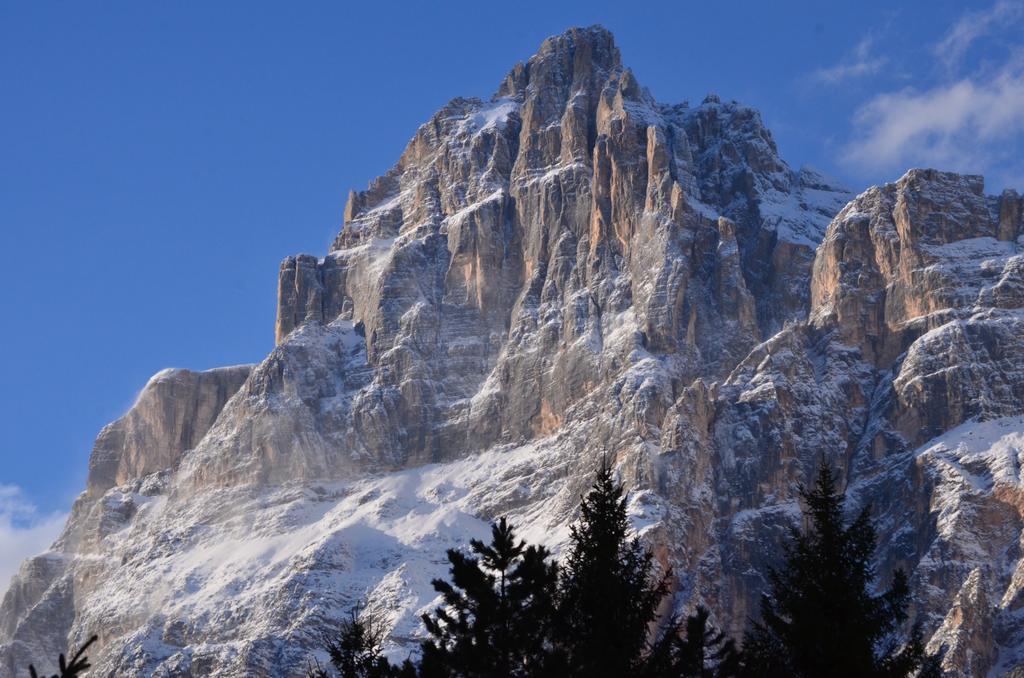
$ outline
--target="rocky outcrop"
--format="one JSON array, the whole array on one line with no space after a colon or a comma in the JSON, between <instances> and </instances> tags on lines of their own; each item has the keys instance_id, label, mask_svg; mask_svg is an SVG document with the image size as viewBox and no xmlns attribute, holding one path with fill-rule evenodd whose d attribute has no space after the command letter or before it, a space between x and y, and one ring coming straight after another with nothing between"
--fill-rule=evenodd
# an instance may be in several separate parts
<instances>
[{"instance_id":1,"label":"rocky outcrop","mask_svg":"<svg viewBox=\"0 0 1024 678\"><path fill-rule=\"evenodd\" d=\"M791 489L815 467L822 454L843 472L855 502L874 506L884 542L882 579L896 566L910 570L918 593L917 616L927 631L935 630L933 646L951 645L951 624L962 625L952 599L971 575L974 595L1010 596L1019 563L1020 512L1019 441L1024 352L1021 343L1021 243L1003 241L1007 198L986 198L978 178L914 169L894 184L868 190L838 213L817 252L810 284L812 299L809 321L789 326L753 350L713 392L714 399L695 420L708 423L696 433L718 456L720 534L711 548L744 563L759 558L765 537L789 524L795 509ZM1019 656L990 648L1022 646L1015 613L993 609L976 613L987 626L961 639L974 622L957 631L956 647L990 647L984 655L962 649L947 654L944 665L951 675L984 675L983 666L1013 667ZM712 579L726 582L729 599L743 601L765 586L763 579L730 578L723 567Z\"/></svg>"},{"instance_id":2,"label":"rocky outcrop","mask_svg":"<svg viewBox=\"0 0 1024 678\"><path fill-rule=\"evenodd\" d=\"M955 675L1021 663L1024 634L1016 614L1022 575L1019 455L1023 378L1021 199L1013 192L987 197L980 178L919 169L853 199L815 171L788 169L756 110L709 95L699 106L658 104L625 66L608 31L593 26L550 38L530 60L513 68L490 100L454 99L418 130L393 169L347 200L344 226L324 257L291 256L280 266L275 348L259 366L204 373L172 372L155 376L129 414L100 433L88 484L53 552L23 569L0 609L0 666L17 666L93 629L104 630L95 656L98 675L300 675L317 642L313 630L367 596L389 622L396 656L415 646L418 613L434 603L430 580L444 572L438 554L486 531L487 520L507 514L529 539L560 549L592 471L606 455L630 488L630 519L662 565L675 571L674 612L706 604L719 624L738 634L755 608L768 569L799 512L798 488L823 459L837 467L855 508L871 503L879 523L882 581L904 566L920 594L915 614Z\"/></svg>"},{"instance_id":3,"label":"rocky outcrop","mask_svg":"<svg viewBox=\"0 0 1024 678\"><path fill-rule=\"evenodd\" d=\"M1007 189L1001 196L999 203L998 231L997 236L1000 241L1015 242L1024 232L1024 199L1011 189Z\"/></svg>"},{"instance_id":4,"label":"rocky outcrop","mask_svg":"<svg viewBox=\"0 0 1024 678\"><path fill-rule=\"evenodd\" d=\"M980 569L975 569L964 583L943 623L929 642L927 649L929 653L943 653L943 669L956 671L964 668L969 675L986 676L994 665L998 653L992 643L993 633L990 608L985 593Z\"/></svg>"},{"instance_id":5,"label":"rocky outcrop","mask_svg":"<svg viewBox=\"0 0 1024 678\"><path fill-rule=\"evenodd\" d=\"M1017 543L1024 528L1024 490L1019 470L1024 449L1023 418L1018 416L964 424L941 436L918 453L916 463L932 478L931 513L935 522L935 538L927 547L917 569L922 622L937 628L929 643L929 650L944 652L943 667L953 675L986 675L1000 663L999 675L1020 663L1020 656L1012 650L1019 647L1023 636L1018 614L1021 603L1019 571L1021 567L1019 550L1006 545ZM942 591L957 591L952 604Z\"/></svg>"},{"instance_id":6,"label":"rocky outcrop","mask_svg":"<svg viewBox=\"0 0 1024 678\"><path fill-rule=\"evenodd\" d=\"M282 262L279 276L277 314L275 326L275 342L279 343L296 327L310 321L324 322L323 298L324 294L323 278L320 263L316 258L309 255L301 255L293 257L289 257Z\"/></svg>"},{"instance_id":7,"label":"rocky outcrop","mask_svg":"<svg viewBox=\"0 0 1024 678\"><path fill-rule=\"evenodd\" d=\"M25 671L28 664L42 657L53 657L65 652L68 635L76 615L73 581L64 576L67 564L61 554L47 553L30 559L23 564L5 594L0 609L0 637L6 639L0 657L0 670L5 675L15 676Z\"/></svg>"},{"instance_id":8,"label":"rocky outcrop","mask_svg":"<svg viewBox=\"0 0 1024 678\"><path fill-rule=\"evenodd\" d=\"M658 105L623 65L609 33L579 28L547 41L530 61L512 70L491 101L455 99L417 132L394 169L348 201L345 226L326 258L294 257L282 264L277 332L280 343L301 324L351 321L365 336L366 359L375 372L374 396L354 399L344 430L370 430L347 444L391 465L396 449L412 460L448 460L500 442L527 440L554 432L579 400L595 396L626 369L635 350L672 355L671 379L682 385L696 377L721 378L764 336L808 311L807 278L815 244L847 195L810 170L794 173L783 162L755 110L709 97L700 107ZM404 426L381 425L382 397ZM665 406L661 404L643 419L660 419ZM611 440L630 434L608 431Z\"/></svg>"},{"instance_id":9,"label":"rocky outcrop","mask_svg":"<svg viewBox=\"0 0 1024 678\"><path fill-rule=\"evenodd\" d=\"M970 418L1017 414L1023 386L1019 360L1020 310L1024 305L1024 261L1016 238L1019 222L1019 199L1009 190L999 199L984 196L981 177L968 177L931 170L912 170L896 183L865 192L841 211L818 251L811 283L813 326L820 328L835 328L838 341L858 349L863 357L880 369L898 368L894 384L895 428L910 445L919 445Z\"/></svg>"},{"instance_id":10,"label":"rocky outcrop","mask_svg":"<svg viewBox=\"0 0 1024 678\"><path fill-rule=\"evenodd\" d=\"M894 423L897 430L911 444L921 444L962 422L974 418L986 419L1020 413L1024 397L1024 366L1015 358L1024 348L1024 317L1019 310L979 309L967 317L946 323L918 338L910 347L894 381L895 403Z\"/></svg>"},{"instance_id":11,"label":"rocky outcrop","mask_svg":"<svg viewBox=\"0 0 1024 678\"><path fill-rule=\"evenodd\" d=\"M90 460L87 492L92 496L100 496L107 490L158 471L176 468L183 454L201 440L231 396L235 394L248 377L251 366L237 366L198 372L182 369L164 369L149 380L129 412L104 428L97 437Z\"/></svg>"},{"instance_id":12,"label":"rocky outcrop","mask_svg":"<svg viewBox=\"0 0 1024 678\"><path fill-rule=\"evenodd\" d=\"M982 178L928 170L912 170L897 182L865 192L840 212L821 246L815 262L811 286L813 321L818 326L833 324L839 327L843 341L860 349L867 359L880 366L891 363L920 335L976 307L1019 308L1024 300L1017 288L1003 279L1008 276L1015 281L1020 260L1017 254L1016 234L1019 230L1019 199L1010 191L997 200L984 195Z\"/></svg>"}]
</instances>

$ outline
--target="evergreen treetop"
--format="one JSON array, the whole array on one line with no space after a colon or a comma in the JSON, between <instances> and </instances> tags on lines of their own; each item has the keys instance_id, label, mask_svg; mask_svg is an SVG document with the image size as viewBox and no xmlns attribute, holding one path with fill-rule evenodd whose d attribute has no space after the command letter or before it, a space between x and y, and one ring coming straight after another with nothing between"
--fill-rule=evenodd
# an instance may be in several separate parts
<instances>
[{"instance_id":1,"label":"evergreen treetop","mask_svg":"<svg viewBox=\"0 0 1024 678\"><path fill-rule=\"evenodd\" d=\"M571 527L569 548L565 559L559 588L560 598L558 626L560 643L566 649L569 675L592 678L629 676L640 674L648 648L648 640L659 603L667 593L667 578L652 579L653 555L642 546L638 538L630 537L625 495L606 460L602 465L590 490L582 499L579 520Z\"/></svg>"},{"instance_id":2,"label":"evergreen treetop","mask_svg":"<svg viewBox=\"0 0 1024 678\"><path fill-rule=\"evenodd\" d=\"M855 677L912 675L925 658L919 634L914 632L909 643L900 644L898 632L908 617L909 590L905 574L897 569L887 590L877 596L871 593L877 573L872 562L877 538L866 506L848 526L843 519L845 496L839 492L832 469L823 462L812 489L801 488L806 526L802 532L793 528L791 542L786 547L784 568L769 570L770 594L762 596L761 619L745 639L743 651L747 675L766 676L816 676Z\"/></svg>"},{"instance_id":3,"label":"evergreen treetop","mask_svg":"<svg viewBox=\"0 0 1024 678\"><path fill-rule=\"evenodd\" d=\"M453 549L446 552L450 565L451 582L438 579L433 582L434 588L442 595L443 603L434 612L423 616L424 625L431 638L422 644L421 676L457 676L469 678L500 675L512 677L544 675L551 660L552 645L549 640L557 589L557 567L548 561L549 552L541 546L528 546L516 538L513 527L502 517L492 528L491 543L471 540L470 550L474 557Z\"/></svg>"}]
</instances>

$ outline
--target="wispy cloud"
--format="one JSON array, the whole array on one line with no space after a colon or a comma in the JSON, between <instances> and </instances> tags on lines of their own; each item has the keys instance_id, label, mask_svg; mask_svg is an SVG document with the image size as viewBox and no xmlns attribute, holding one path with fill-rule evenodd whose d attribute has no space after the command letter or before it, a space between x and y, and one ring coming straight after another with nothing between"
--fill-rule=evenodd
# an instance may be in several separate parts
<instances>
[{"instance_id":1,"label":"wispy cloud","mask_svg":"<svg viewBox=\"0 0 1024 678\"><path fill-rule=\"evenodd\" d=\"M56 513L43 516L34 504L26 498L20 488L10 485L0 485L0 599L7 590L11 578L26 558L41 553L48 548L59 533L67 515Z\"/></svg>"},{"instance_id":2,"label":"wispy cloud","mask_svg":"<svg viewBox=\"0 0 1024 678\"><path fill-rule=\"evenodd\" d=\"M1014 181L1024 173L1024 160L1019 153L1024 141L1024 52L1014 28L1024 19L1024 0L999 0L987 9L962 14L932 49L947 68L922 77L918 86L877 94L857 107L852 120L853 134L850 142L843 148L842 158L848 165L871 173L903 171L911 167L927 166L956 171L986 174L997 183ZM984 59L970 61L974 66L968 70L966 55L975 43L984 43ZM870 44L863 54L870 54Z\"/></svg>"},{"instance_id":3,"label":"wispy cloud","mask_svg":"<svg viewBox=\"0 0 1024 678\"><path fill-rule=\"evenodd\" d=\"M936 56L950 66L959 62L973 43L979 39L1015 23L1024 17L1024 0L1000 0L987 10L966 13L954 24L941 41L932 48Z\"/></svg>"},{"instance_id":4,"label":"wispy cloud","mask_svg":"<svg viewBox=\"0 0 1024 678\"><path fill-rule=\"evenodd\" d=\"M1012 60L985 77L957 79L925 90L910 89L878 95L860 108L854 116L855 140L846 148L846 160L868 170L885 170L925 165L961 171L980 172L990 171L1001 162L1012 161L1013 143L1024 141L1024 66L1019 58Z\"/></svg>"},{"instance_id":5,"label":"wispy cloud","mask_svg":"<svg viewBox=\"0 0 1024 678\"><path fill-rule=\"evenodd\" d=\"M859 41L851 53L837 64L831 67L818 69L811 74L811 78L818 82L828 84L839 84L846 81L875 74L888 62L884 56L877 56L872 54L875 41L874 35L870 33Z\"/></svg>"}]
</instances>

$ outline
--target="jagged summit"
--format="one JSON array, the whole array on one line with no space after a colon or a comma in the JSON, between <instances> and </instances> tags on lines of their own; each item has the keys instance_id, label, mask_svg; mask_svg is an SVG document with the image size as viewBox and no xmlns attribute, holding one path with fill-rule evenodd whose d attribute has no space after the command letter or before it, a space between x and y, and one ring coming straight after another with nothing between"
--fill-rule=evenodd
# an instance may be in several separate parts
<instances>
[{"instance_id":1,"label":"jagged summit","mask_svg":"<svg viewBox=\"0 0 1024 678\"><path fill-rule=\"evenodd\" d=\"M544 90L558 92L567 87L571 92L593 85L592 76L604 77L622 70L621 56L611 32L598 24L584 28L572 28L561 34L547 38L541 45L537 53L526 62L517 64L508 74L498 89L495 97L525 98L528 94Z\"/></svg>"},{"instance_id":2,"label":"jagged summit","mask_svg":"<svg viewBox=\"0 0 1024 678\"><path fill-rule=\"evenodd\" d=\"M344 305L333 289L343 275L339 269L347 251L371 258L382 245L431 232L447 234L451 226L487 204L511 217L507 222L518 242L527 243L534 253L519 263L508 261L503 273L513 277L546 270L532 260L546 257L551 235L532 231L529 224L547 218L545 209L563 210L561 194L571 189L571 205L592 215L562 216L574 239L588 241L591 257L613 262L617 256L629 260L632 241L648 242L635 215L661 213L667 222L680 223L690 218L729 219L742 264L740 274L755 306L753 317L759 338L806 312L807 297L794 279L806 277L813 251L830 219L850 195L817 173L792 171L779 157L777 147L756 109L710 97L698 107L659 104L622 63L610 32L600 27L573 29L545 41L538 53L513 69L493 100L455 99L420 128L395 166L363 192L352 193L345 211L345 224L326 259L308 269L286 261L283 314L278 326L279 340L306 317L329 321ZM292 278L305 279L296 291Z\"/></svg>"},{"instance_id":3,"label":"jagged summit","mask_svg":"<svg viewBox=\"0 0 1024 678\"><path fill-rule=\"evenodd\" d=\"M697 106L659 104L621 62L610 33L596 26L549 38L533 58L513 69L492 100L455 99L419 128L393 168L349 199L343 228L327 254L288 256L279 271L277 346L259 365L204 371L171 370L150 381L129 413L102 431L93 450L89 482L53 551L27 561L0 606L0 672L12 673L100 630L94 663L97 676L302 676L322 626L364 598L388 624L397 658L415 648L419 613L435 605L430 579L441 574L443 550L486 533L488 520L506 514L525 538L559 550L593 469L607 456L631 491L629 511L635 530L674 573L674 612L707 606L720 626L737 635L752 614L795 510L799 487L823 457L840 471L854 504L878 506L882 579L902 565L921 594L915 613L934 646L948 645L951 675L1007 670L1024 662L1024 636L1016 612L1024 605L1020 463L1024 455L1024 262L1020 196L986 197L978 178L921 170L854 198L815 171L789 169L755 109L710 96Z\"/></svg>"},{"instance_id":4,"label":"jagged summit","mask_svg":"<svg viewBox=\"0 0 1024 678\"><path fill-rule=\"evenodd\" d=\"M542 59L550 55L566 54L574 58L581 58L592 63L593 67L608 70L618 68L621 64L620 54L611 31L598 24L585 27L572 27L559 35L551 36L544 41L536 54L531 60Z\"/></svg>"},{"instance_id":5,"label":"jagged summit","mask_svg":"<svg viewBox=\"0 0 1024 678\"><path fill-rule=\"evenodd\" d=\"M688 104L665 105L657 103L646 89L642 88L631 70L622 66L620 54L611 32L599 25L583 28L572 28L559 35L549 37L528 61L517 64L506 77L490 101L455 98L421 127L394 168L372 182L366 191L351 192L345 212L345 223L387 201L399 190L396 180L422 145L439 128L476 129L467 120L483 123L484 127L503 126L510 121L516 133L525 127L526 133L514 143L538 144L534 131L557 126L557 132L573 132L573 137L554 140L560 144L575 143L567 149L562 145L549 150L572 154L573 159L591 165L597 134L598 104L603 97L614 107L616 98L643 123L663 125L668 122L684 123L683 118L695 118L697 127L718 126L720 114L727 120L735 117L754 127L745 133L763 140L777 164L782 165L770 132L764 125L757 111L734 101L724 104L718 95L709 93L696 111L690 112ZM834 181L829 181L833 190L844 194Z\"/></svg>"}]
</instances>

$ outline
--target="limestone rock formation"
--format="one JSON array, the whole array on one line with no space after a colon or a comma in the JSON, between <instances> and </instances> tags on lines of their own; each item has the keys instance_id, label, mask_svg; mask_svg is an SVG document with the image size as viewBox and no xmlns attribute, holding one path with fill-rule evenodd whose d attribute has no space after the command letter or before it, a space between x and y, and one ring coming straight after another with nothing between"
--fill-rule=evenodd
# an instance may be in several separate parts
<instances>
[{"instance_id":1,"label":"limestone rock formation","mask_svg":"<svg viewBox=\"0 0 1024 678\"><path fill-rule=\"evenodd\" d=\"M348 199L343 227L326 256L289 256L280 267L275 349L260 365L198 373L175 371L155 376L130 412L99 434L88 484L54 549L25 563L0 606L0 672L50 657L65 643L99 631L94 673L101 676L300 675L317 644L315 629L363 597L390 622L396 658L414 648L419 612L434 605L430 579L443 573L443 549L484 534L489 520L507 514L527 538L559 549L596 464L607 454L629 488L632 525L677 576L672 605L683 612L703 603L735 634L755 611L766 571L799 510L796 490L823 458L838 467L855 507L871 501L880 524L882 579L906 567L921 598L915 613L954 676L1024 664L1024 632L1017 613L1023 574L1020 464L1024 386L1022 204L1017 193L986 197L981 179L922 169L853 197L813 170L790 170L755 110L711 95L697 106L659 104L624 65L609 32L595 26L554 36L506 76L490 100L455 99L417 130L394 168Z\"/></svg>"},{"instance_id":2,"label":"limestone rock formation","mask_svg":"<svg viewBox=\"0 0 1024 678\"><path fill-rule=\"evenodd\" d=\"M128 413L102 430L97 439L91 456L87 488L89 496L100 496L108 489L162 470L176 468L183 454L194 447L203 437L217 418L227 401L242 386L249 374L251 366L238 366L199 372L182 369L163 370L151 378Z\"/></svg>"}]
</instances>

